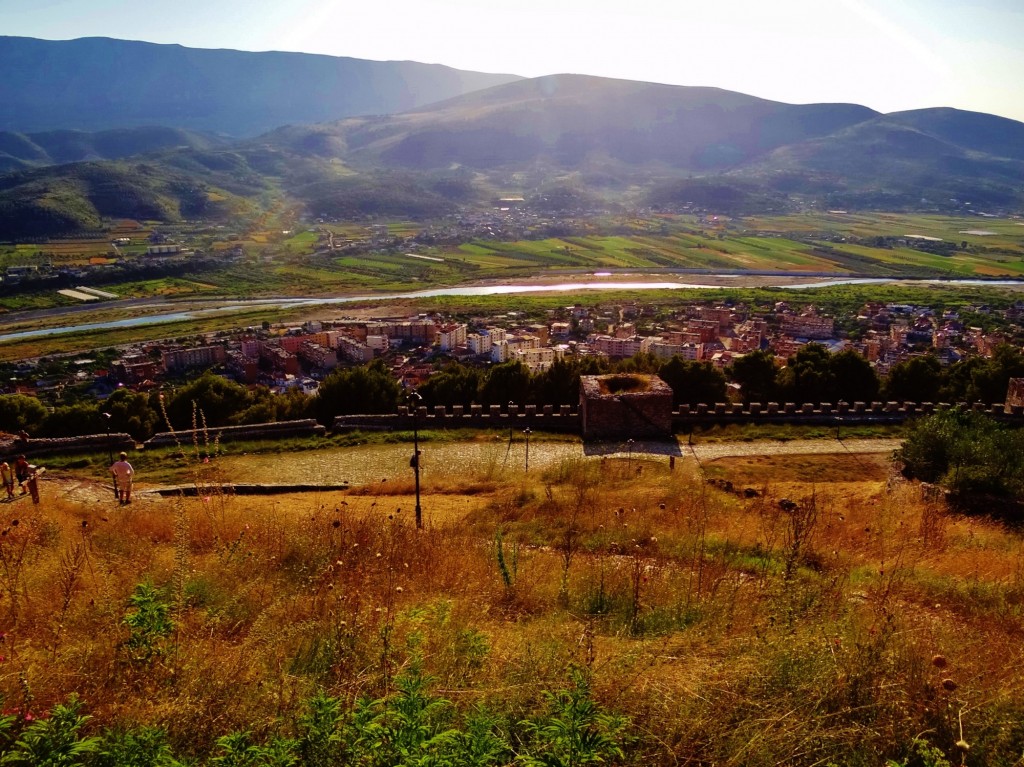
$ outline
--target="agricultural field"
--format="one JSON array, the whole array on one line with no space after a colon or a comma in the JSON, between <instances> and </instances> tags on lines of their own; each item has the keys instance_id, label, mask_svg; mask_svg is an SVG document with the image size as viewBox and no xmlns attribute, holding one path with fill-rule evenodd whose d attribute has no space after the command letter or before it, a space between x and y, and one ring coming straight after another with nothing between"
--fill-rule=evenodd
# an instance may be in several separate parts
<instances>
[{"instance_id":1,"label":"agricultural field","mask_svg":"<svg viewBox=\"0 0 1024 767\"><path fill-rule=\"evenodd\" d=\"M424 473L424 530L415 530L413 484L407 470L348 490L243 498L219 490L238 467L186 457L196 498L147 496L145 468L131 506L119 507L99 480L103 463L47 474L41 505L11 504L1 548L0 609L5 624L0 689L19 733L72 698L91 719L68 737L100 736L108 748L130 736L136 755L157 749L197 763L279 763L316 753L325 765L359 758L365 748L381 764L401 763L398 746L433 763L845 765L918 764L1015 765L1024 749L1020 632L1024 630L1021 534L987 518L958 516L897 475L881 456L847 453L837 456L723 458L703 461L639 455L556 461L525 474L519 464L437 465Z\"/></svg>"},{"instance_id":2,"label":"agricultural field","mask_svg":"<svg viewBox=\"0 0 1024 767\"><path fill-rule=\"evenodd\" d=\"M836 271L836 263L814 254L812 246L790 240L759 238L722 238L681 233L665 237L652 235L607 237L591 236L506 243L483 241L464 245L446 256L460 259L485 271L529 267L536 269L632 269L649 270L676 269L701 270Z\"/></svg>"},{"instance_id":3,"label":"agricultural field","mask_svg":"<svg viewBox=\"0 0 1024 767\"><path fill-rule=\"evenodd\" d=\"M878 275L978 277L1024 276L1024 224L1011 220L888 215L804 215L789 217L724 220L705 226L691 219L663 217L659 234L649 232L618 236L593 235L543 240L510 242L476 241L439 254L477 266L482 272L521 269L659 269L833 272ZM924 246L939 240L958 246L951 254L937 254L913 247L877 242L877 238L892 238L911 243L916 236Z\"/></svg>"},{"instance_id":4,"label":"agricultural field","mask_svg":"<svg viewBox=\"0 0 1024 767\"><path fill-rule=\"evenodd\" d=\"M507 241L476 239L457 245L433 248L397 245L351 254L319 250L327 230L345 241L366 240L376 234L398 237L412 237L423 227L407 220L374 227L363 225L320 225L310 228L273 229L268 225L288 220L283 209L249 226L245 233L190 229L185 225L165 229L181 242L214 253L241 247L248 260L243 267L231 263L197 280L222 291L225 297L295 293L394 292L408 288L463 284L491 279L519 279L552 273L602 271L659 273L665 271L853 274L871 276L984 278L1024 276L1024 222L1008 219L887 214L806 214L765 218L700 220L692 216L661 216L647 220L601 221L601 228L619 230L618 234L584 234L551 239ZM23 264L78 265L112 263L116 257L107 238L0 247L0 267ZM140 224L110 232L112 237L130 230L132 244L120 247L124 256L142 254L150 230ZM597 222L580 230L597 230Z\"/></svg>"},{"instance_id":5,"label":"agricultural field","mask_svg":"<svg viewBox=\"0 0 1024 767\"><path fill-rule=\"evenodd\" d=\"M1002 218L874 213L805 213L799 215L764 218L749 217L729 222L729 229L755 232L759 234L796 235L816 239L844 236L859 239L920 237L959 245L966 244L968 248L949 256L937 256L911 248L888 249L847 243L835 244L838 250L909 268L927 268L962 276L1017 276L1024 273L1024 221L1016 218Z\"/></svg>"}]
</instances>

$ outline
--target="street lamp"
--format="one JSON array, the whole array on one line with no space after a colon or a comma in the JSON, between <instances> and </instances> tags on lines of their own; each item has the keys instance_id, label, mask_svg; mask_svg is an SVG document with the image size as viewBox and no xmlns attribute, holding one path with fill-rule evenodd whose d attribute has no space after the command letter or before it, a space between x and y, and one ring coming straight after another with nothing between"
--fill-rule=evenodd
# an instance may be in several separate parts
<instances>
[{"instance_id":1,"label":"street lamp","mask_svg":"<svg viewBox=\"0 0 1024 767\"><path fill-rule=\"evenodd\" d=\"M110 426L112 414L108 412L102 412L106 429L106 439L108 450L108 472L113 465L112 446L111 441ZM117 477L112 475L114 497L120 499Z\"/></svg>"},{"instance_id":2,"label":"street lamp","mask_svg":"<svg viewBox=\"0 0 1024 767\"><path fill-rule=\"evenodd\" d=\"M413 411L414 453L410 461L410 466L414 469L415 485L415 522L417 530L422 528L422 515L420 495L420 451L418 447L418 407L423 398L417 392L413 391L408 395L408 401L412 403Z\"/></svg>"},{"instance_id":3,"label":"street lamp","mask_svg":"<svg viewBox=\"0 0 1024 767\"><path fill-rule=\"evenodd\" d=\"M526 447L525 458L525 472L523 473L528 473L529 467L529 450L531 430L528 426L523 432L525 436L525 443Z\"/></svg>"},{"instance_id":4,"label":"street lamp","mask_svg":"<svg viewBox=\"0 0 1024 767\"><path fill-rule=\"evenodd\" d=\"M104 417L105 421L108 452L109 465L113 464L112 450L110 426L112 414L108 412L103 412L100 414Z\"/></svg>"}]
</instances>

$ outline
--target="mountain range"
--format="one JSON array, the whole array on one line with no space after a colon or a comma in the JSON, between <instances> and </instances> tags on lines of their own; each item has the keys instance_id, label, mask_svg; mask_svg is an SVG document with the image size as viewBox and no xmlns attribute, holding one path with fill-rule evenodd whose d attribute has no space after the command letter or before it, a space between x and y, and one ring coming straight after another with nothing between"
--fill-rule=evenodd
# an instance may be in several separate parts
<instances>
[{"instance_id":1,"label":"mountain range","mask_svg":"<svg viewBox=\"0 0 1024 767\"><path fill-rule=\"evenodd\" d=\"M157 125L249 137L285 124L320 122L355 115L393 113L517 79L514 75L486 74L415 62L385 62L299 53L196 49L181 46L101 38L54 41L0 35L0 131L37 132L63 129L96 130Z\"/></svg>"},{"instance_id":2,"label":"mountain range","mask_svg":"<svg viewBox=\"0 0 1024 767\"><path fill-rule=\"evenodd\" d=\"M66 90L47 93L40 76L18 79L10 49L83 44L79 81L96 92L120 92L118 103L107 102L105 131L85 132L74 109L66 112L68 123L32 133L41 111L6 109L0 139L0 189L0 237L34 236L95 226L103 218L147 214L158 219L229 216L252 205L270 189L303 204L310 215L356 218L374 215L428 217L486 205L497 195L522 194L529 204L552 213L614 206L670 208L686 205L740 212L813 204L850 208L949 209L967 204L1012 210L1024 206L1024 124L1002 117L945 108L882 114L857 104L786 104L713 88L675 86L575 75L555 75L531 79L461 72L411 63L335 61L332 79L316 80L332 59L294 54L246 54L127 43L145 77L110 80L110 56L92 63L90 51L119 49L121 41L89 40L54 43L0 37L0 93L55 109ZM182 53L213 87L187 98L171 89L163 114L169 127L131 127L154 97L138 85ZM241 129L232 137L195 128L214 125L212 106L239 71L233 56L251 57L255 86L243 92L238 125L271 127L258 136ZM298 83L285 110L279 102L287 71ZM310 90L347 95L344 99L305 104ZM339 86L339 68L347 70L350 84ZM414 71L422 85L409 86Z\"/></svg>"}]
</instances>

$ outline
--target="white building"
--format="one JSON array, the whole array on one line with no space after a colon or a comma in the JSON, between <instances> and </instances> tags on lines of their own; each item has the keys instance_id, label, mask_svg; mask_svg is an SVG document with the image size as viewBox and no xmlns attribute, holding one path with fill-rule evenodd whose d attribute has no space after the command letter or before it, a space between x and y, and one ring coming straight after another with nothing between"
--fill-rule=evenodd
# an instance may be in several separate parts
<instances>
[{"instance_id":1,"label":"white building","mask_svg":"<svg viewBox=\"0 0 1024 767\"><path fill-rule=\"evenodd\" d=\"M457 347L466 345L467 335L467 326L464 324L457 324L453 323L440 327L437 334L439 345L441 351L451 351Z\"/></svg>"},{"instance_id":2,"label":"white building","mask_svg":"<svg viewBox=\"0 0 1024 767\"><path fill-rule=\"evenodd\" d=\"M492 362L500 364L508 361L510 357L510 346L508 342L504 340L498 342L494 342L491 347L490 356Z\"/></svg>"},{"instance_id":3,"label":"white building","mask_svg":"<svg viewBox=\"0 0 1024 767\"><path fill-rule=\"evenodd\" d=\"M550 368L556 359L561 356L556 349L549 347L541 347L539 348L519 349L514 352L513 359L520 361L529 368L531 372L541 372Z\"/></svg>"},{"instance_id":4,"label":"white building","mask_svg":"<svg viewBox=\"0 0 1024 767\"><path fill-rule=\"evenodd\" d=\"M490 353L492 346L492 336L488 331L484 331L478 334L475 333L467 335L467 345L471 353L481 355Z\"/></svg>"}]
</instances>

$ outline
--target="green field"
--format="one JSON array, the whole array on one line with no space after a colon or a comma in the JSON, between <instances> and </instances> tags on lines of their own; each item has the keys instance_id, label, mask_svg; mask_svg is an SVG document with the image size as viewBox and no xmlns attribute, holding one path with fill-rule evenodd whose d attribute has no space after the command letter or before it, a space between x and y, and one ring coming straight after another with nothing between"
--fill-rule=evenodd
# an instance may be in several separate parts
<instances>
[{"instance_id":1,"label":"green field","mask_svg":"<svg viewBox=\"0 0 1024 767\"><path fill-rule=\"evenodd\" d=\"M240 238L236 234L175 231L175 236L188 242L190 236L210 253L240 244L249 258L200 273L182 273L180 277L100 286L127 298L165 295L237 298L277 295L322 295L388 293L493 280L514 280L565 272L616 271L627 273L693 272L828 273L883 277L1024 278L1024 220L878 213L835 214L813 212L797 215L700 220L693 216L661 216L650 219L603 219L580 225L581 235L518 241L479 240L430 249L401 245L358 253L318 251L322 229L348 239L367 238L372 228L353 224L283 230L265 226ZM98 243L63 241L50 245L0 246L0 267L21 263L57 263L58 258L41 252L64 253L68 261L82 258L71 253ZM0 299L0 312L66 306L69 302L53 289L15 293ZM410 236L418 230L415 224L404 220L385 225L389 236ZM906 239L909 234L934 240Z\"/></svg>"}]
</instances>

